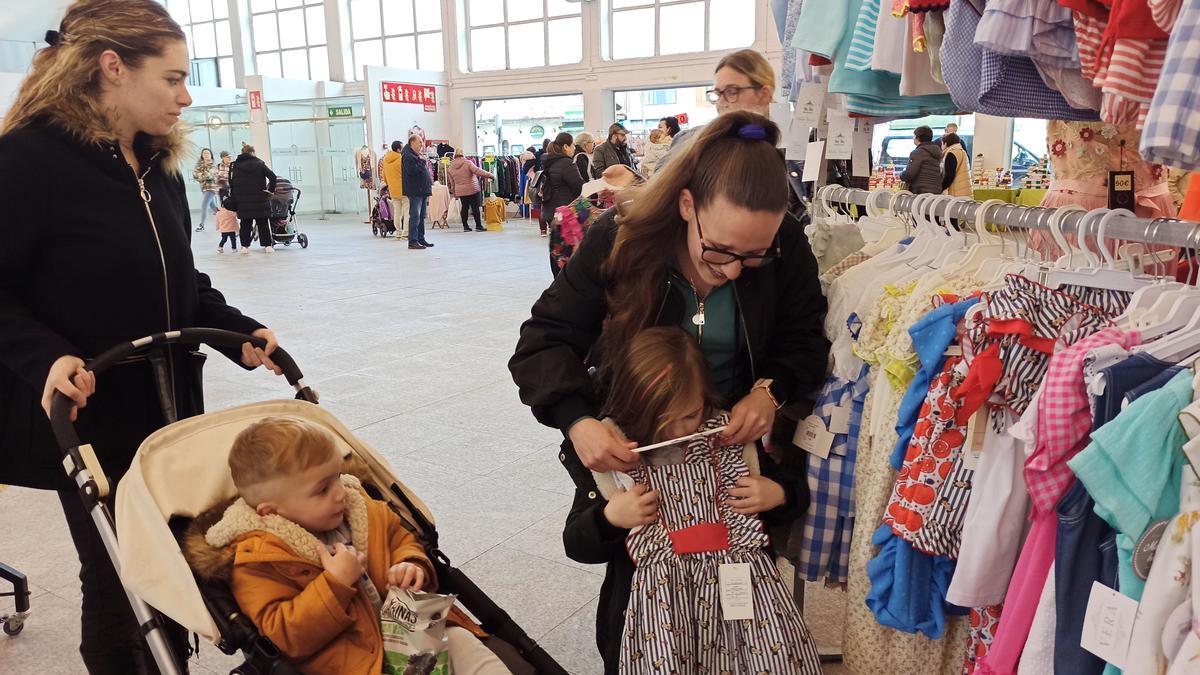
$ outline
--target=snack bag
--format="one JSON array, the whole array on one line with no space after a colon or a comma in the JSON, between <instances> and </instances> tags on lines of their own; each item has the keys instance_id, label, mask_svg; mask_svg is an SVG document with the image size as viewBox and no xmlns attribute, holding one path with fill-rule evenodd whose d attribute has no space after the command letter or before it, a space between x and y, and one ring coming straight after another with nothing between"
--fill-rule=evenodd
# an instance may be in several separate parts
<instances>
[{"instance_id":1,"label":"snack bag","mask_svg":"<svg viewBox=\"0 0 1200 675\"><path fill-rule=\"evenodd\" d=\"M456 601L456 596L416 592L391 588L381 608L381 629L384 646L383 675L450 675L450 671L445 634L447 614Z\"/></svg>"}]
</instances>

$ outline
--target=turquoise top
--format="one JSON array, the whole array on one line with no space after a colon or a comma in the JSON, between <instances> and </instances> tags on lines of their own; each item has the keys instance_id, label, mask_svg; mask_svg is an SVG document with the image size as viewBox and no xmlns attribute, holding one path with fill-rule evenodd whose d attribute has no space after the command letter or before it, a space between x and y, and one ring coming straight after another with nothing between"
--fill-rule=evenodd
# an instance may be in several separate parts
<instances>
[{"instance_id":1,"label":"turquoise top","mask_svg":"<svg viewBox=\"0 0 1200 675\"><path fill-rule=\"evenodd\" d=\"M1131 562L1134 545L1153 521L1174 517L1179 512L1182 471L1186 458L1181 449L1188 439L1178 419L1178 413L1192 402L1192 370L1184 369L1163 388L1139 398L1118 416L1092 434L1091 444L1067 463L1095 501L1094 512L1117 530L1119 591L1134 599L1140 599L1145 582L1134 573Z\"/></svg>"},{"instance_id":2,"label":"turquoise top","mask_svg":"<svg viewBox=\"0 0 1200 675\"><path fill-rule=\"evenodd\" d=\"M740 342L738 336L738 318L735 294L731 282L712 289L705 300L704 326L697 326L693 319L698 312L698 297L689 283L681 274L675 273L674 277L678 288L683 295L685 311L681 326L698 341L709 366L710 375L717 392L727 401L737 394L737 371Z\"/></svg>"}]
</instances>

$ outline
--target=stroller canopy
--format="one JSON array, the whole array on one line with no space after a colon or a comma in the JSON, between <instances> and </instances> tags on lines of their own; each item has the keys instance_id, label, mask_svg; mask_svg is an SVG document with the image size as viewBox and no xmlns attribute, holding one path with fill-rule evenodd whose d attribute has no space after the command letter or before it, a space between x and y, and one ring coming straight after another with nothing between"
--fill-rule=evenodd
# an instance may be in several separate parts
<instances>
[{"instance_id":1,"label":"stroller canopy","mask_svg":"<svg viewBox=\"0 0 1200 675\"><path fill-rule=\"evenodd\" d=\"M237 494L226 462L235 436L252 423L268 416L295 416L319 425L331 433L344 456L354 455L368 466L369 480L386 493L391 486L403 492L430 523L434 521L426 505L395 477L389 465L375 449L359 439L328 411L305 401L283 400L251 404L182 420L157 431L143 442L118 489L115 518L120 551L120 575L125 588L180 624L216 644L220 639L218 628L210 616L191 571L168 523L173 516L193 518ZM399 500L387 494L409 528L420 531L416 521Z\"/></svg>"}]
</instances>

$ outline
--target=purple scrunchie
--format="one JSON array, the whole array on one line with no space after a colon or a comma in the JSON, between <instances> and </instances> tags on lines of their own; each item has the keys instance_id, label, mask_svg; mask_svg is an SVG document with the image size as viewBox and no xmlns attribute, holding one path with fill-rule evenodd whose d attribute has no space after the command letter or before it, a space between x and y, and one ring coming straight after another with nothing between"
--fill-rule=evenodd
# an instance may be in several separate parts
<instances>
[{"instance_id":1,"label":"purple scrunchie","mask_svg":"<svg viewBox=\"0 0 1200 675\"><path fill-rule=\"evenodd\" d=\"M762 125L756 124L745 124L737 130L738 137L743 139L765 141L768 137L765 129Z\"/></svg>"}]
</instances>

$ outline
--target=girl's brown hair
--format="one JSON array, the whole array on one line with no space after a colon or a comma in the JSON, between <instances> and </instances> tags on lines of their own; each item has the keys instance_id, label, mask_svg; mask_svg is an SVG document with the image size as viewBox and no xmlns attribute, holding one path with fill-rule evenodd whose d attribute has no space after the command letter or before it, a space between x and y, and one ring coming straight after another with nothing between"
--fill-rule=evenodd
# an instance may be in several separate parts
<instances>
[{"instance_id":1,"label":"girl's brown hair","mask_svg":"<svg viewBox=\"0 0 1200 675\"><path fill-rule=\"evenodd\" d=\"M679 327L655 327L638 332L616 361L604 415L613 419L629 439L643 445L662 441L666 426L693 413L696 400L702 401L706 411L717 406L717 397L709 379L707 363L696 341Z\"/></svg>"},{"instance_id":2,"label":"girl's brown hair","mask_svg":"<svg viewBox=\"0 0 1200 675\"><path fill-rule=\"evenodd\" d=\"M138 69L147 57L160 56L170 41L185 41L185 35L164 6L153 0L79 0L68 8L54 44L38 51L4 122L0 135L25 126L38 117L47 116L61 120L88 121L91 125L108 118L100 103L99 57L106 50L113 50L127 67Z\"/></svg>"},{"instance_id":3,"label":"girl's brown hair","mask_svg":"<svg viewBox=\"0 0 1200 675\"><path fill-rule=\"evenodd\" d=\"M679 197L684 188L691 190L696 210L702 209L721 196L734 207L784 215L789 197L785 163L776 146L780 136L779 128L764 116L746 111L732 111L716 118L682 148L675 151L668 162L646 184L623 193L632 195L622 203L615 245L602 270L608 286L607 302L611 314L600 341L602 352L615 355L639 332L654 320L653 312L661 303L671 262L686 243L688 223L680 216Z\"/></svg>"}]
</instances>

